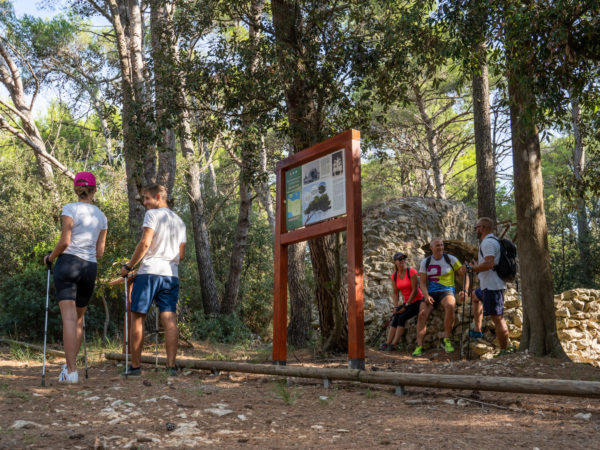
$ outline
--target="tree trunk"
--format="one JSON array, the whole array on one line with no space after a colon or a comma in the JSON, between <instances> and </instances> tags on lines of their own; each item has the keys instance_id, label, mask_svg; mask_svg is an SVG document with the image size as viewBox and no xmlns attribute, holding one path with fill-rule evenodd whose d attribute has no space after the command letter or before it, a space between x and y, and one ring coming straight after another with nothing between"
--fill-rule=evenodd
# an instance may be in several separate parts
<instances>
[{"instance_id":1,"label":"tree trunk","mask_svg":"<svg viewBox=\"0 0 600 450\"><path fill-rule=\"evenodd\" d=\"M319 311L321 333L324 340L324 349L330 351L347 351L347 302L345 296L345 291L341 287L341 274L338 270L339 265L337 261L339 254L339 245L337 255L335 250L336 244L336 235L329 235L314 239L309 242L311 246L311 258L315 280L315 285L319 287L315 289L316 298Z\"/></svg>"},{"instance_id":2,"label":"tree trunk","mask_svg":"<svg viewBox=\"0 0 600 450\"><path fill-rule=\"evenodd\" d=\"M297 348L304 347L310 339L312 314L311 313L311 295L306 282L305 266L306 242L300 242L288 247L288 270L289 276L288 283L288 287L290 302L290 320L287 329L287 342Z\"/></svg>"},{"instance_id":3,"label":"tree trunk","mask_svg":"<svg viewBox=\"0 0 600 450\"><path fill-rule=\"evenodd\" d=\"M520 274L522 285L523 321L522 339L520 343L520 350L527 350L537 356L548 355L566 357L557 334L552 277L548 247L546 218L544 210L542 170L539 137L535 120L536 104L532 89L529 85L531 75L529 58L534 58L532 50L520 48L507 48L511 69L507 75L509 96L513 154L515 207L516 205Z\"/></svg>"},{"instance_id":4,"label":"tree trunk","mask_svg":"<svg viewBox=\"0 0 600 450\"><path fill-rule=\"evenodd\" d=\"M118 52L121 75L122 117L123 139L123 148L127 180L128 210L130 230L139 234L145 211L142 202L141 191L144 185L143 170L144 149L139 147L137 141L136 112L138 108L136 104L135 92L132 79L132 70L129 44L130 36L126 0L108 0Z\"/></svg>"},{"instance_id":5,"label":"tree trunk","mask_svg":"<svg viewBox=\"0 0 600 450\"><path fill-rule=\"evenodd\" d=\"M252 204L249 181L253 170L249 167L250 163L251 143L246 142L242 144L244 148L241 155L242 165L239 176L239 188L240 202L235 237L230 260L228 278L221 304L221 314L233 314L237 303L244 257L246 252L248 232L250 224L250 212Z\"/></svg>"},{"instance_id":6,"label":"tree trunk","mask_svg":"<svg viewBox=\"0 0 600 450\"><path fill-rule=\"evenodd\" d=\"M487 50L485 42L480 42L477 47L479 62L478 70L473 72L472 87L474 122L474 131L476 154L478 211L478 217L489 217L495 224L496 220L495 195L495 173L494 158L491 140L491 128L489 94L489 82L487 60Z\"/></svg>"},{"instance_id":7,"label":"tree trunk","mask_svg":"<svg viewBox=\"0 0 600 450\"><path fill-rule=\"evenodd\" d=\"M420 114L422 124L425 129L427 141L427 147L429 155L433 181L435 184L435 191L438 197L442 199L446 199L446 195L444 183L444 177L442 171L438 147L438 136L433 119L428 114L426 105L419 87L415 82L413 85L413 92L415 96L415 102Z\"/></svg>"},{"instance_id":8,"label":"tree trunk","mask_svg":"<svg viewBox=\"0 0 600 450\"><path fill-rule=\"evenodd\" d=\"M33 118L31 109L33 100L29 103L25 96L25 90L20 71L13 57L4 45L0 40L0 81L8 91L11 99L14 106L7 105L7 109L11 110L16 116L13 121L20 124L20 129L12 127L8 122L2 121L1 127L16 135L15 132L23 134L27 139L23 141L33 149L39 171L41 183L45 190L56 194L52 165L48 159L44 157L47 153L45 144L37 127Z\"/></svg>"},{"instance_id":9,"label":"tree trunk","mask_svg":"<svg viewBox=\"0 0 600 450\"><path fill-rule=\"evenodd\" d=\"M585 188L583 180L583 173L585 169L585 150L581 130L581 117L580 106L577 98L573 98L572 103L572 116L574 139L574 169L576 198L579 259L578 282L581 287L591 287L594 276L592 260L590 249L591 240L590 235L590 230L588 222L588 216L585 199Z\"/></svg>"},{"instance_id":10,"label":"tree trunk","mask_svg":"<svg viewBox=\"0 0 600 450\"><path fill-rule=\"evenodd\" d=\"M155 99L155 109L158 139L158 170L156 182L166 187L169 205L173 206L173 196L172 192L175 180L176 162L176 151L175 134L173 130L175 119L173 104L176 98L173 80L175 69L175 44L173 34L167 29L172 20L173 8L168 2L153 0L151 4L150 25L151 33L152 55L154 62Z\"/></svg>"},{"instance_id":11,"label":"tree trunk","mask_svg":"<svg viewBox=\"0 0 600 450\"><path fill-rule=\"evenodd\" d=\"M298 27L301 22L299 7L292 3L282 0L273 0L271 5L275 30L275 38L281 50L279 53L282 70L290 75L291 80L286 90L288 117L290 124L290 135L295 152L302 150L308 141L317 142L320 136L313 134L315 109L313 101L314 88L307 85L307 78L305 62L298 57L304 53L298 37L303 31ZM300 347L306 345L310 332L310 311L311 299L308 289L304 288L307 284L304 270L305 264L303 243L289 246L288 251L288 274L290 305L290 320L288 330L288 341L294 345ZM321 301L328 301L327 295L320 295ZM315 291L321 291L323 287L316 284ZM322 334L323 339L328 337Z\"/></svg>"}]
</instances>

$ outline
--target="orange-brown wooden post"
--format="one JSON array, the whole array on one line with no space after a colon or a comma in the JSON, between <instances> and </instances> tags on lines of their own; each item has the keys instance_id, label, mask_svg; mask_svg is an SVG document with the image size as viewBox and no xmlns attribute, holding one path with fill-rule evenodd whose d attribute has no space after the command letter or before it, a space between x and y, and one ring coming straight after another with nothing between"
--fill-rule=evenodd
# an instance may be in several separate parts
<instances>
[{"instance_id":1,"label":"orange-brown wooden post","mask_svg":"<svg viewBox=\"0 0 600 450\"><path fill-rule=\"evenodd\" d=\"M288 246L281 243L282 234L285 230L286 224L285 220L286 214L286 210L284 202L285 194L285 183L284 174L278 166L276 176L276 217L275 240L274 265L274 295L273 318L273 364L286 365L287 317L287 290L288 268Z\"/></svg>"},{"instance_id":2,"label":"orange-brown wooden post","mask_svg":"<svg viewBox=\"0 0 600 450\"><path fill-rule=\"evenodd\" d=\"M363 285L361 183L360 164L360 131L349 130L288 157L277 164L277 181L274 278L273 337L273 364L286 365L287 310L288 245L325 235L347 230L348 297L348 356L350 368L364 369L365 350L364 345L364 308ZM287 231L286 226L286 173L290 170L330 154L343 149L345 162L344 168L346 204L346 214L330 218L318 223L308 225Z\"/></svg>"},{"instance_id":3,"label":"orange-brown wooden post","mask_svg":"<svg viewBox=\"0 0 600 450\"><path fill-rule=\"evenodd\" d=\"M364 324L363 268L362 243L362 215L360 159L360 132L352 129L352 137L350 145L345 147L346 163L346 178L346 194L347 228L346 238L347 244L348 307L348 355L349 369L365 369Z\"/></svg>"}]
</instances>

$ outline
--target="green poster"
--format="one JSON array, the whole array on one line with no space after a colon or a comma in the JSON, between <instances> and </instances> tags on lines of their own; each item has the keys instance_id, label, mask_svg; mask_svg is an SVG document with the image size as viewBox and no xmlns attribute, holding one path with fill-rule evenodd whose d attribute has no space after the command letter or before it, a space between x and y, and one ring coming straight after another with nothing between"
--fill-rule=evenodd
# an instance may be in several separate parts
<instances>
[{"instance_id":1,"label":"green poster","mask_svg":"<svg viewBox=\"0 0 600 450\"><path fill-rule=\"evenodd\" d=\"M302 201L301 197L302 175L302 167L298 167L285 172L285 189L286 211L286 229L290 230L298 228L303 225L302 218Z\"/></svg>"}]
</instances>

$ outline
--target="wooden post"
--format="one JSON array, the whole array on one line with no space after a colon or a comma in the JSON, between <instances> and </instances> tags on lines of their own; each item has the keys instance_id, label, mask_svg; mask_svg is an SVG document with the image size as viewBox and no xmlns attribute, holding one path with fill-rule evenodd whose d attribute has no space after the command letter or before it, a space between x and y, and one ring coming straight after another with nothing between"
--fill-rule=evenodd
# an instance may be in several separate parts
<instances>
[{"instance_id":1,"label":"wooden post","mask_svg":"<svg viewBox=\"0 0 600 450\"><path fill-rule=\"evenodd\" d=\"M363 269L362 244L362 213L360 161L360 133L352 129L352 138L349 146L345 147L346 163L346 180L346 193L347 227L346 241L347 251L348 303L348 351L349 369L365 369L364 325Z\"/></svg>"},{"instance_id":2,"label":"wooden post","mask_svg":"<svg viewBox=\"0 0 600 450\"><path fill-rule=\"evenodd\" d=\"M285 220L286 216L286 209L284 204L285 186L282 170L278 167L276 175L276 217L275 240L274 265L274 294L273 317L273 364L282 365L286 365L287 321L287 297L288 263L288 246L281 242L282 233L285 233L286 224Z\"/></svg>"}]
</instances>

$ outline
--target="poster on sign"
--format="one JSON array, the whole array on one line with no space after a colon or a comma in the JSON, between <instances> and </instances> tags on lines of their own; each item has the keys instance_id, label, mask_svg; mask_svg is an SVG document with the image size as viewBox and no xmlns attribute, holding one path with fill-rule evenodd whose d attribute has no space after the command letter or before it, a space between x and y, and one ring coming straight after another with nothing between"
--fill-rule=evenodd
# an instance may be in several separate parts
<instances>
[{"instance_id":1,"label":"poster on sign","mask_svg":"<svg viewBox=\"0 0 600 450\"><path fill-rule=\"evenodd\" d=\"M344 152L342 148L323 157L287 171L285 176L286 196L286 229L290 230L338 216L346 213L346 191L344 171Z\"/></svg>"},{"instance_id":2,"label":"poster on sign","mask_svg":"<svg viewBox=\"0 0 600 450\"><path fill-rule=\"evenodd\" d=\"M344 150L338 150L330 154L302 166L302 221L304 225L316 223L346 213L346 202L344 168Z\"/></svg>"}]
</instances>

